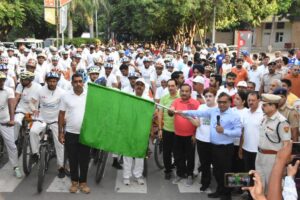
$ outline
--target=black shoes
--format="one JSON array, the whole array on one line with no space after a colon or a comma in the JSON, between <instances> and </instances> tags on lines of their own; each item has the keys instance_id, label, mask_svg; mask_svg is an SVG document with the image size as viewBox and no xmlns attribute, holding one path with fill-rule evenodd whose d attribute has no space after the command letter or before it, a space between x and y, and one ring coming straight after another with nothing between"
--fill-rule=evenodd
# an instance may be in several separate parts
<instances>
[{"instance_id":1,"label":"black shoes","mask_svg":"<svg viewBox=\"0 0 300 200\"><path fill-rule=\"evenodd\" d=\"M112 167L116 168L118 170L124 169L123 168L120 163L119 163L117 158L114 158L113 161Z\"/></svg>"},{"instance_id":2,"label":"black shoes","mask_svg":"<svg viewBox=\"0 0 300 200\"><path fill-rule=\"evenodd\" d=\"M58 178L64 178L65 176L65 169L62 167L58 169L58 176L57 174Z\"/></svg>"},{"instance_id":3,"label":"black shoes","mask_svg":"<svg viewBox=\"0 0 300 200\"><path fill-rule=\"evenodd\" d=\"M208 198L219 198L220 197L220 193L219 192L216 192L208 194Z\"/></svg>"},{"instance_id":4,"label":"black shoes","mask_svg":"<svg viewBox=\"0 0 300 200\"><path fill-rule=\"evenodd\" d=\"M170 171L169 173L165 173L165 180L170 180L172 175L172 173Z\"/></svg>"},{"instance_id":5,"label":"black shoes","mask_svg":"<svg viewBox=\"0 0 300 200\"><path fill-rule=\"evenodd\" d=\"M32 154L31 157L31 162L34 163L38 163L39 157L37 154Z\"/></svg>"}]
</instances>

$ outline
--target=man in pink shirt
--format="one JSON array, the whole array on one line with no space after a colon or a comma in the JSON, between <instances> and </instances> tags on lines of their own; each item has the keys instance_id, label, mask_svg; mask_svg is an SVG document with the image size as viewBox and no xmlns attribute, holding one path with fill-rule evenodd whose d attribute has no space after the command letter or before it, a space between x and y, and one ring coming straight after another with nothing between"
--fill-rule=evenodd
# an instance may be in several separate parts
<instances>
[{"instance_id":1,"label":"man in pink shirt","mask_svg":"<svg viewBox=\"0 0 300 200\"><path fill-rule=\"evenodd\" d=\"M195 136L196 128L189 120L185 118L180 115L174 115L174 127L175 131L174 144L174 154L177 170L176 174L178 174L173 182L175 184L179 182L179 181L187 176L186 185L190 187L193 183L193 175L195 152ZM187 84L183 84L180 88L180 98L175 99L170 108L171 108L168 112L171 117L175 114L171 110L197 110L200 104L198 101L191 98L191 94L192 90L191 86Z\"/></svg>"}]
</instances>

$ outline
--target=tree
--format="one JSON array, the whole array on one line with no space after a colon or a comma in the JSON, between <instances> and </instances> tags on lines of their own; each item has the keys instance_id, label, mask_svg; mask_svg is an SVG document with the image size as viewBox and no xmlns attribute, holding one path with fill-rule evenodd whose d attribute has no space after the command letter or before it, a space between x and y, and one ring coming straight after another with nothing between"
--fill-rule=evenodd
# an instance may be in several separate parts
<instances>
[{"instance_id":1,"label":"tree","mask_svg":"<svg viewBox=\"0 0 300 200\"><path fill-rule=\"evenodd\" d=\"M5 40L7 36L7 34L11 31L13 27L21 27L23 23L25 20L24 5L19 1L14 1L2 0L1 4L0 5L0 31L0 40Z\"/></svg>"}]
</instances>

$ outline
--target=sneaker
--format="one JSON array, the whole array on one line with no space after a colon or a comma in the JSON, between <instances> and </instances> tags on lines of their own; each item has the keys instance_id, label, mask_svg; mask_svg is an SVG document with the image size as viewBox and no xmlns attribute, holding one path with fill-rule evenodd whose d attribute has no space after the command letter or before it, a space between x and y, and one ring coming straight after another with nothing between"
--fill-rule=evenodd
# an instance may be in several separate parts
<instances>
[{"instance_id":1,"label":"sneaker","mask_svg":"<svg viewBox=\"0 0 300 200\"><path fill-rule=\"evenodd\" d=\"M20 178L18 179L22 178L22 174L20 168L19 167L15 167L14 170L14 176L15 174L16 178Z\"/></svg>"},{"instance_id":2,"label":"sneaker","mask_svg":"<svg viewBox=\"0 0 300 200\"><path fill-rule=\"evenodd\" d=\"M138 179L137 177L137 181L139 185L144 185L145 184L144 179L143 177L139 177Z\"/></svg>"},{"instance_id":3,"label":"sneaker","mask_svg":"<svg viewBox=\"0 0 300 200\"><path fill-rule=\"evenodd\" d=\"M130 184L130 179L128 178L124 178L123 180L123 184L129 186Z\"/></svg>"},{"instance_id":4,"label":"sneaker","mask_svg":"<svg viewBox=\"0 0 300 200\"><path fill-rule=\"evenodd\" d=\"M192 176L188 176L187 181L186 179L186 184L184 185L188 186L188 187L193 185L193 180Z\"/></svg>"},{"instance_id":5,"label":"sneaker","mask_svg":"<svg viewBox=\"0 0 300 200\"><path fill-rule=\"evenodd\" d=\"M174 180L171 182L174 184L178 184L183 178L179 176L176 176Z\"/></svg>"},{"instance_id":6,"label":"sneaker","mask_svg":"<svg viewBox=\"0 0 300 200\"><path fill-rule=\"evenodd\" d=\"M120 164L117 159L114 158L113 162L112 167L116 168L118 170L124 169L123 168Z\"/></svg>"},{"instance_id":7,"label":"sneaker","mask_svg":"<svg viewBox=\"0 0 300 200\"><path fill-rule=\"evenodd\" d=\"M79 186L79 188L81 192L86 194L90 193L91 190L90 189L85 182L84 183L80 183Z\"/></svg>"},{"instance_id":8,"label":"sneaker","mask_svg":"<svg viewBox=\"0 0 300 200\"><path fill-rule=\"evenodd\" d=\"M65 176L65 169L62 167L58 169L58 176L57 174L58 178L64 178Z\"/></svg>"},{"instance_id":9,"label":"sneaker","mask_svg":"<svg viewBox=\"0 0 300 200\"><path fill-rule=\"evenodd\" d=\"M77 187L79 186L78 182L72 181L71 186L69 189L70 193L76 193L77 192L79 188Z\"/></svg>"}]
</instances>

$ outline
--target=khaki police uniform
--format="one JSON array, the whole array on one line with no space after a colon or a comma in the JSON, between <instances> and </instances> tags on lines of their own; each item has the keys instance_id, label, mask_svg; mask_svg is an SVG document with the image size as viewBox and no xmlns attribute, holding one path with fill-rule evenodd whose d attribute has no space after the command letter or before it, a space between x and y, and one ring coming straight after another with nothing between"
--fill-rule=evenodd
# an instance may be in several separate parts
<instances>
[{"instance_id":1,"label":"khaki police uniform","mask_svg":"<svg viewBox=\"0 0 300 200\"><path fill-rule=\"evenodd\" d=\"M290 128L298 128L299 126L299 114L295 108L291 106L290 106L286 103L285 105L280 108L279 107L279 112L286 118L290 125Z\"/></svg>"},{"instance_id":2,"label":"khaki police uniform","mask_svg":"<svg viewBox=\"0 0 300 200\"><path fill-rule=\"evenodd\" d=\"M274 162L276 157L277 151L281 149L284 141L291 140L290 126L285 117L277 111L270 117L265 115L260 125L259 142L258 147L258 151L255 165L256 169L261 176L264 187L265 189L268 184L268 180L271 173ZM269 103L278 103L281 98L282 97L271 94L263 94L263 101Z\"/></svg>"}]
</instances>

